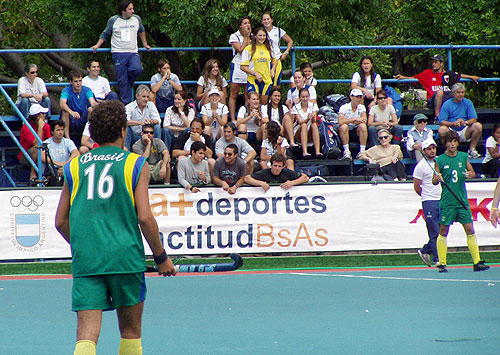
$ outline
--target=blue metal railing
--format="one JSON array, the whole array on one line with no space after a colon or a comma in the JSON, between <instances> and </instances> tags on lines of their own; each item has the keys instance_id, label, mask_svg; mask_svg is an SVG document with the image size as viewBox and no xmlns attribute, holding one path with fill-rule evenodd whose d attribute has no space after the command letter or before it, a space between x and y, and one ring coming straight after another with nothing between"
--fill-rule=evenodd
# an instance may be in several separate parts
<instances>
[{"instance_id":1,"label":"blue metal railing","mask_svg":"<svg viewBox=\"0 0 500 355\"><path fill-rule=\"evenodd\" d=\"M467 49L484 50L500 50L500 45L456 45L451 43L443 45L394 45L348 46L297 46L293 47L290 53L292 65L292 72L294 72L296 67L296 55L297 51L335 51L358 50L402 50L400 49L412 50L443 49L447 51L447 69L452 70L452 52L455 50ZM34 54L49 53L92 53L96 52L101 53L111 52L111 48L100 48L95 51L90 48L51 48L47 49L0 49L0 54L5 53ZM232 47L156 47L149 50L145 48L139 48L139 52L168 52L232 51ZM37 170L39 178L41 178L41 167L40 151L39 149L38 167L22 147L12 132L7 126L3 119L0 116L0 121L32 166ZM17 115L27 124L26 120L10 98L4 88L15 88L18 84L4 84L0 83L0 92L5 96ZM351 83L351 78L346 79L317 79L318 83ZM405 79L399 80L392 78L381 80L388 83L419 82L415 79ZM499 82L500 78L492 77L479 79L483 82ZM47 86L67 86L69 82L61 82L59 83L46 83ZM182 83L188 85L195 85L197 80L183 80ZM41 139L29 124L28 126L41 145ZM137 84L149 84L149 81L138 81ZM109 84L116 85L116 81ZM462 79L465 81L470 81L470 79ZM288 82L288 80L283 80L283 82Z\"/></svg>"}]
</instances>

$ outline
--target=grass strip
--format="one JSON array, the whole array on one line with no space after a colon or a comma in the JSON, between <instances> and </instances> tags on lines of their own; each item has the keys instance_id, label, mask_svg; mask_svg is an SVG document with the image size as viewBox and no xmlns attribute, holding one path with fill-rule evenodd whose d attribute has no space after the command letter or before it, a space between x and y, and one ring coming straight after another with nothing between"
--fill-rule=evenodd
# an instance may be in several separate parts
<instances>
[{"instance_id":1,"label":"grass strip","mask_svg":"<svg viewBox=\"0 0 500 355\"><path fill-rule=\"evenodd\" d=\"M371 255L305 256L284 256L262 257L246 257L243 255L244 262L241 270L271 270L294 269L335 268L391 267L404 266L424 266L417 254L370 254ZM57 262L47 261L45 262L0 263L0 275L30 275L53 274L71 274L71 262ZM448 265L471 265L471 258L469 252L455 252L448 254ZM229 258L190 258L177 260L177 264L219 263L222 262L230 262ZM489 264L500 263L500 251L486 251L481 253L481 257ZM153 261L148 261L148 264L153 265Z\"/></svg>"}]
</instances>

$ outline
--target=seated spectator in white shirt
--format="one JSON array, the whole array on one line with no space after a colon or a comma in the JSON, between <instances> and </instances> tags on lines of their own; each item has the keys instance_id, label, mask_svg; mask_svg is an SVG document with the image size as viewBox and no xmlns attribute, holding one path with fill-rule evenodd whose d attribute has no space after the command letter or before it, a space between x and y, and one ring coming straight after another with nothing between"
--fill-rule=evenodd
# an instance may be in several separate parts
<instances>
[{"instance_id":1,"label":"seated spectator in white shirt","mask_svg":"<svg viewBox=\"0 0 500 355\"><path fill-rule=\"evenodd\" d=\"M422 144L425 140L433 138L433 131L427 127L427 118L423 113L419 113L414 116L413 120L414 126L407 132L407 136L406 145L407 151L411 157L415 159L419 162L423 157Z\"/></svg>"},{"instance_id":2,"label":"seated spectator in white shirt","mask_svg":"<svg viewBox=\"0 0 500 355\"><path fill-rule=\"evenodd\" d=\"M48 109L47 115L50 116L51 106L51 102L44 81L38 77L38 66L32 63L25 66L24 70L25 76L21 77L18 81L16 106L27 119L31 104L38 104Z\"/></svg>"},{"instance_id":3,"label":"seated spectator in white shirt","mask_svg":"<svg viewBox=\"0 0 500 355\"><path fill-rule=\"evenodd\" d=\"M285 167L291 170L294 170L294 160L289 156L287 156L287 150L290 146L288 142L285 138L280 135L280 128L278 124L274 121L269 121L265 126L264 133L266 137L263 141L261 146L260 159L260 168L265 169L271 166L270 162L271 158L275 153L279 153L287 157Z\"/></svg>"},{"instance_id":4,"label":"seated spectator in white shirt","mask_svg":"<svg viewBox=\"0 0 500 355\"><path fill-rule=\"evenodd\" d=\"M82 79L82 84L87 87L89 87L92 91L96 100L98 103L105 100L119 100L118 96L115 92L111 91L111 88L108 79L100 75L100 69L101 71L99 60L92 58L87 63L87 67L88 75Z\"/></svg>"},{"instance_id":5,"label":"seated spectator in white shirt","mask_svg":"<svg viewBox=\"0 0 500 355\"><path fill-rule=\"evenodd\" d=\"M201 112L202 118L204 122L206 127L204 132L212 137L214 141L222 136L223 133L222 128L228 121L228 115L229 111L227 106L221 102L221 93L217 87L212 87L208 94L208 102L202 106Z\"/></svg>"},{"instance_id":6,"label":"seated spectator in white shirt","mask_svg":"<svg viewBox=\"0 0 500 355\"><path fill-rule=\"evenodd\" d=\"M351 160L352 157L349 146L349 132L355 130L359 138L360 144L360 153L365 150L368 137L366 108L363 104L363 93L358 89L352 89L350 93L351 102L345 104L340 107L338 117L338 122L339 126L338 131L343 147L344 152L341 158Z\"/></svg>"},{"instance_id":7,"label":"seated spectator in white shirt","mask_svg":"<svg viewBox=\"0 0 500 355\"><path fill-rule=\"evenodd\" d=\"M160 117L159 113L154 103L149 100L150 90L148 86L140 84L136 91L136 100L127 104L125 108L128 122L127 135L125 141L125 148L129 150L132 145L138 140L141 139L142 127L145 124L153 124L155 133L154 138L161 138Z\"/></svg>"},{"instance_id":8,"label":"seated spectator in white shirt","mask_svg":"<svg viewBox=\"0 0 500 355\"><path fill-rule=\"evenodd\" d=\"M43 143L47 144L50 157L42 149L41 159L43 163L50 164L57 169L58 175L63 176L63 166L75 157L79 156L79 152L72 140L64 137L65 127L65 122L62 120L58 120L51 122L51 129L52 137L47 139Z\"/></svg>"}]
</instances>

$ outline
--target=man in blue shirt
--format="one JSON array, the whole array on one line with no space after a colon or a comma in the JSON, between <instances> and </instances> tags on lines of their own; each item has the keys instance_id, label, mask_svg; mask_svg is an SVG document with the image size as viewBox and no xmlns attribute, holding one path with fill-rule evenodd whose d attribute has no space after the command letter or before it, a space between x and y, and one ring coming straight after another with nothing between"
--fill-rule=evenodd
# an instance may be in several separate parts
<instances>
[{"instance_id":1,"label":"man in blue shirt","mask_svg":"<svg viewBox=\"0 0 500 355\"><path fill-rule=\"evenodd\" d=\"M452 99L445 102L442 107L440 112L439 119L440 126L438 130L439 136L442 138L451 129L457 131L460 138L460 142L470 142L470 147L468 152L469 158L479 158L482 156L477 152L476 147L482 135L482 125L478 122L476 112L473 104L470 99L465 98L465 86L461 83L457 83L452 86Z\"/></svg>"},{"instance_id":2,"label":"man in blue shirt","mask_svg":"<svg viewBox=\"0 0 500 355\"><path fill-rule=\"evenodd\" d=\"M82 85L82 73L76 70L69 73L70 85L62 90L60 101L61 113L61 118L65 123L64 136L69 139L70 137L70 128L75 131L82 132L88 119L88 114L97 104L91 89Z\"/></svg>"}]
</instances>

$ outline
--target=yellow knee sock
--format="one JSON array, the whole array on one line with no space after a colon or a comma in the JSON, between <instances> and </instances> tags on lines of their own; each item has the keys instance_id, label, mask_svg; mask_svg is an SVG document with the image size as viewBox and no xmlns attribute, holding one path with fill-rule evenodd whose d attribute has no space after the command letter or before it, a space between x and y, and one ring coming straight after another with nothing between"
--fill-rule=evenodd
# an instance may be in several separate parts
<instances>
[{"instance_id":1,"label":"yellow knee sock","mask_svg":"<svg viewBox=\"0 0 500 355\"><path fill-rule=\"evenodd\" d=\"M439 234L436 243L438 252L439 262L442 265L446 265L447 261L446 259L447 255L447 238Z\"/></svg>"},{"instance_id":2,"label":"yellow knee sock","mask_svg":"<svg viewBox=\"0 0 500 355\"><path fill-rule=\"evenodd\" d=\"M121 338L119 349L119 355L142 355L142 353L141 338L135 339L127 339Z\"/></svg>"},{"instance_id":3,"label":"yellow knee sock","mask_svg":"<svg viewBox=\"0 0 500 355\"><path fill-rule=\"evenodd\" d=\"M81 340L76 342L75 348L74 355L95 355L96 353L96 343L90 340Z\"/></svg>"},{"instance_id":4,"label":"yellow knee sock","mask_svg":"<svg viewBox=\"0 0 500 355\"><path fill-rule=\"evenodd\" d=\"M472 257L473 263L473 264L477 264L480 260L479 248L478 247L477 240L475 234L470 234L472 235L467 235L467 244Z\"/></svg>"}]
</instances>

